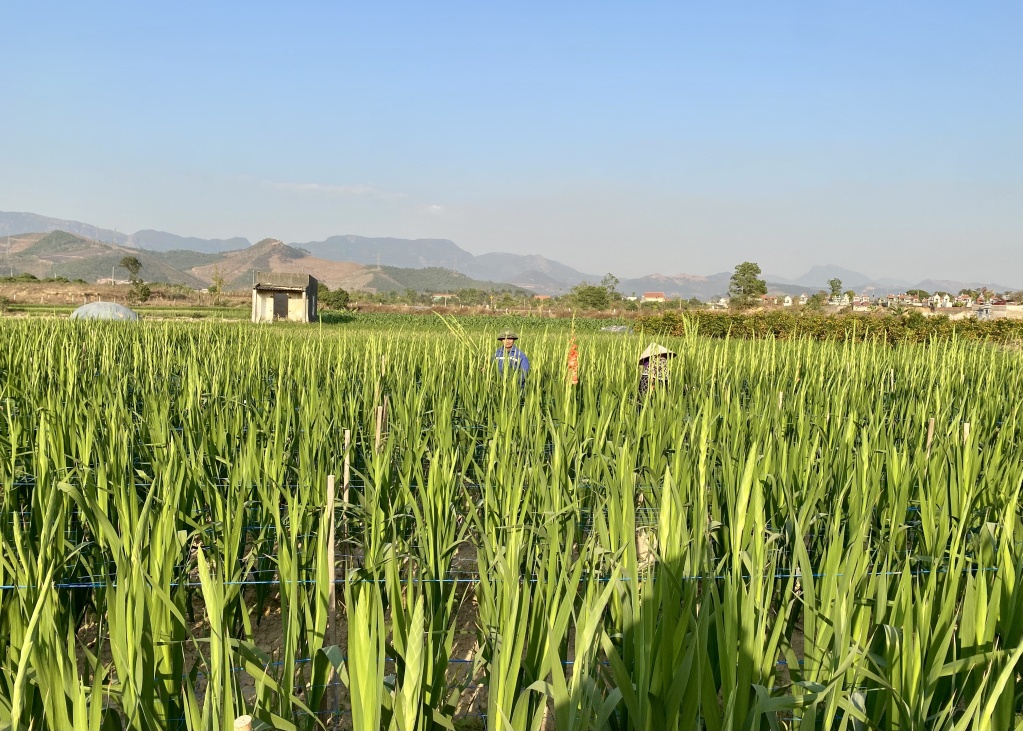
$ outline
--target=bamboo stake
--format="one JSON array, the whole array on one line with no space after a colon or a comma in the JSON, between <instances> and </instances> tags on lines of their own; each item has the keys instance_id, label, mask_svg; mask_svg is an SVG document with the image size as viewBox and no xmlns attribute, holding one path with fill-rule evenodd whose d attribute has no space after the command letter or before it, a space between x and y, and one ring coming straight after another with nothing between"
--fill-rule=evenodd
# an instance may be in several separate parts
<instances>
[{"instance_id":1,"label":"bamboo stake","mask_svg":"<svg viewBox=\"0 0 1023 731\"><path fill-rule=\"evenodd\" d=\"M336 592L335 532L335 476L332 474L327 476L327 498L325 511L328 522L327 539L327 559L329 571L328 615L327 613L328 635L333 645L337 645L337 626L336 613L337 609ZM335 683L335 672L332 665L328 675L328 683L333 687L333 709L335 716L338 709L338 695Z\"/></svg>"},{"instance_id":2,"label":"bamboo stake","mask_svg":"<svg viewBox=\"0 0 1023 731\"><path fill-rule=\"evenodd\" d=\"M778 408L780 411L783 407L783 392L779 392L778 395Z\"/></svg>"},{"instance_id":3,"label":"bamboo stake","mask_svg":"<svg viewBox=\"0 0 1023 731\"><path fill-rule=\"evenodd\" d=\"M233 727L234 731L252 731L252 717L249 715L243 715L236 718L234 721Z\"/></svg>"},{"instance_id":4,"label":"bamboo stake","mask_svg":"<svg viewBox=\"0 0 1023 731\"><path fill-rule=\"evenodd\" d=\"M970 422L965 422L963 425L963 438L964 446L968 442L970 433Z\"/></svg>"},{"instance_id":5,"label":"bamboo stake","mask_svg":"<svg viewBox=\"0 0 1023 731\"><path fill-rule=\"evenodd\" d=\"M926 452L926 456L929 460L930 451L933 438L935 419L934 417L930 417L929 422L927 435Z\"/></svg>"},{"instance_id":6,"label":"bamboo stake","mask_svg":"<svg viewBox=\"0 0 1023 731\"><path fill-rule=\"evenodd\" d=\"M335 476L332 474L327 476L327 498L325 510L325 517L327 521L327 560L330 574L329 605L328 621L332 635L336 632L335 617L336 594L335 587L336 574L335 557L335 522L334 517L335 495Z\"/></svg>"},{"instance_id":7,"label":"bamboo stake","mask_svg":"<svg viewBox=\"0 0 1023 731\"><path fill-rule=\"evenodd\" d=\"M343 478L343 500L347 507L349 501L350 471L350 454L351 432L348 428L344 432L344 455ZM347 520L344 529L347 534Z\"/></svg>"},{"instance_id":8,"label":"bamboo stake","mask_svg":"<svg viewBox=\"0 0 1023 731\"><path fill-rule=\"evenodd\" d=\"M375 445L375 452L379 454L381 443L381 434L383 414L383 407L378 405L376 413Z\"/></svg>"}]
</instances>

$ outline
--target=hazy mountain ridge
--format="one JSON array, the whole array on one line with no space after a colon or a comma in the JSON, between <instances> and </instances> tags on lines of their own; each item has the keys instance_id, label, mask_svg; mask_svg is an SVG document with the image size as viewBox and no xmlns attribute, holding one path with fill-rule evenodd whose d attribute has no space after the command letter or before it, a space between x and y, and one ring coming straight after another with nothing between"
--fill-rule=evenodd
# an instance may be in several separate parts
<instances>
[{"instance_id":1,"label":"hazy mountain ridge","mask_svg":"<svg viewBox=\"0 0 1023 731\"><path fill-rule=\"evenodd\" d=\"M348 288L378 288L364 268L378 265L400 269L444 269L452 271L452 278L411 277L417 281L446 281L455 289L463 277L477 285L519 286L540 294L561 295L580 282L599 283L601 275L589 274L538 254L515 254L500 252L474 255L447 239L408 239L338 235L319 241L282 245L302 253L310 274ZM22 252L22 264L8 259L6 263L34 273L81 272L73 276L106 276L115 253L95 248L106 244L133 252L153 263L147 268L162 281L178 281L192 285L209 283L214 269L222 264L228 282L241 287L254 269L291 266L300 257L265 251L245 238L203 239L148 229L128 234L100 228L91 224L24 213L0 213L0 236L57 231L66 231L93 243L93 247L41 257ZM881 294L915 289L953 291L985 287L999 292L1014 289L1001 284L927 279L915 285L903 279L874 277L834 264L812 266L804 275L793 279L771 274L763 274L770 292L796 295L828 288L827 280L838 277L844 290ZM704 299L727 294L731 271L704 276L683 273L675 275L654 274L621 280L618 291L639 296L645 291L663 291L667 296ZM379 289L403 284L378 271Z\"/></svg>"},{"instance_id":2,"label":"hazy mountain ridge","mask_svg":"<svg viewBox=\"0 0 1023 731\"><path fill-rule=\"evenodd\" d=\"M836 265L813 265L807 273L793 280L769 274L763 275L767 280L782 285L799 286L811 291L828 290L828 280L835 278L841 279L843 290L853 290L858 293L891 294L904 292L909 289L921 289L928 292L943 291L957 293L962 289L978 290L985 287L991 291L1005 292L1016 288L992 282L986 282L926 279L913 283L905 279L881 277L877 278Z\"/></svg>"},{"instance_id":3,"label":"hazy mountain ridge","mask_svg":"<svg viewBox=\"0 0 1023 731\"><path fill-rule=\"evenodd\" d=\"M295 242L290 245L304 249L312 256L328 261L410 268L445 268L481 282L507 282L528 285L537 292L558 294L585 280L592 282L599 281L600 275L588 274L537 254L525 255L497 252L475 256L448 239L421 239L411 240L388 237L371 238L354 235L338 235L319 241ZM25 213L0 212L0 236L61 230L94 240L153 252L176 252L193 251L203 255L224 254L252 247L247 238L211 239L188 237L146 228L131 234L101 228L92 224Z\"/></svg>"},{"instance_id":4,"label":"hazy mountain ridge","mask_svg":"<svg viewBox=\"0 0 1023 731\"><path fill-rule=\"evenodd\" d=\"M306 249L314 256L334 261L347 261L370 265L376 264L409 268L422 268L439 267L452 270L481 281L528 283L545 290L567 289L584 280L599 281L600 276L585 273L540 255L523 255L498 252L474 255L447 239L418 239L374 238L351 235L331 237L322 241L302 242L293 245Z\"/></svg>"},{"instance_id":5,"label":"hazy mountain ridge","mask_svg":"<svg viewBox=\"0 0 1023 731\"><path fill-rule=\"evenodd\" d=\"M127 234L76 221L48 217L26 212L0 212L0 236L13 236L21 234L58 231L63 231L104 243L116 243L125 242L128 238Z\"/></svg>"},{"instance_id":6,"label":"hazy mountain ridge","mask_svg":"<svg viewBox=\"0 0 1023 731\"><path fill-rule=\"evenodd\" d=\"M151 282L182 284L192 287L203 287L205 283L188 272L183 272L161 260L158 255L145 251L103 242L59 230L51 232L12 236L10 250L4 249L0 262L13 273L27 272L41 278L62 276L71 279L82 279L92 282L106 277L127 278L127 271L118 267L123 256L134 255L143 265L143 278Z\"/></svg>"},{"instance_id":7,"label":"hazy mountain ridge","mask_svg":"<svg viewBox=\"0 0 1023 731\"><path fill-rule=\"evenodd\" d=\"M192 237L184 237L165 232L147 229L136 232L127 237L125 245L153 251L189 250L210 254L237 250L250 246L251 242L245 237L234 237L230 239L203 239Z\"/></svg>"},{"instance_id":8,"label":"hazy mountain ridge","mask_svg":"<svg viewBox=\"0 0 1023 731\"><path fill-rule=\"evenodd\" d=\"M195 288L209 287L216 276L222 277L227 289L249 289L255 271L290 271L310 274L331 288L368 291L432 291L474 288L492 291L514 289L512 284L477 280L444 268L404 268L331 261L312 256L306 250L269 239L239 250L223 253L205 253L185 250L151 251L97 241L62 231L12 235L9 248L0 249L0 266L9 267L12 273L28 272L40 278L60 276L93 282L113 276L118 279L127 278L127 272L119 265L124 256L134 256L142 263L141 276L146 282L182 284Z\"/></svg>"}]
</instances>

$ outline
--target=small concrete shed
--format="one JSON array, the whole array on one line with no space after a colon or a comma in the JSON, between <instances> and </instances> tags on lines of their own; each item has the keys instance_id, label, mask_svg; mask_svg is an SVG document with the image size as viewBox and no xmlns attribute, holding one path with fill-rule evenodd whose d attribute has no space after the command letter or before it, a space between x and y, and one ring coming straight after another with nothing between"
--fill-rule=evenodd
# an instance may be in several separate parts
<instances>
[{"instance_id":1,"label":"small concrete shed","mask_svg":"<svg viewBox=\"0 0 1023 731\"><path fill-rule=\"evenodd\" d=\"M314 322L317 318L317 295L318 281L313 277L306 274L279 272L256 272L256 282L253 286L252 315L252 322L271 322L277 320L284 320L296 322Z\"/></svg>"}]
</instances>

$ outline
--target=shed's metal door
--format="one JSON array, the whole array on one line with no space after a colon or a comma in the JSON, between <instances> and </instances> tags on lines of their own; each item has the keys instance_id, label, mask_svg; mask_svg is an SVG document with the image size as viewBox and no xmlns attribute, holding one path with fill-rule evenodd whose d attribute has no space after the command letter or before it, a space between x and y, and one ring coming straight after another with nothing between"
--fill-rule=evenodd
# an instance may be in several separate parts
<instances>
[{"instance_id":1,"label":"shed's metal door","mask_svg":"<svg viewBox=\"0 0 1023 731\"><path fill-rule=\"evenodd\" d=\"M274 320L288 320L288 304L289 298L287 292L275 292L273 296L274 307L273 308L273 316Z\"/></svg>"}]
</instances>

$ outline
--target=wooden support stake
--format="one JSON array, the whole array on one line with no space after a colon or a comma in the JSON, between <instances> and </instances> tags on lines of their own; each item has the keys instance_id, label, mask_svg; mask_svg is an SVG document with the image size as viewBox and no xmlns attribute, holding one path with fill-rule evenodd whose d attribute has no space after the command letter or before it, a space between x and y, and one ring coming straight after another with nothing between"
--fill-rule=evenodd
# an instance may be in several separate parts
<instances>
[{"instance_id":1,"label":"wooden support stake","mask_svg":"<svg viewBox=\"0 0 1023 731\"><path fill-rule=\"evenodd\" d=\"M929 460L930 450L933 438L935 418L933 417L929 419L926 448L926 455Z\"/></svg>"},{"instance_id":2,"label":"wooden support stake","mask_svg":"<svg viewBox=\"0 0 1023 731\"><path fill-rule=\"evenodd\" d=\"M964 446L968 442L970 433L970 423L966 421L963 425L963 436Z\"/></svg>"},{"instance_id":3,"label":"wooden support stake","mask_svg":"<svg viewBox=\"0 0 1023 731\"><path fill-rule=\"evenodd\" d=\"M327 635L333 645L337 645L337 628L336 613L337 609L336 590L335 532L335 476L332 474L327 476L327 497L325 509L325 516L328 522L327 531L327 545L326 556L328 567L329 583L327 620L328 626ZM333 687L333 709L336 716L338 708L338 695L335 683L335 672L332 665L328 675L328 683Z\"/></svg>"},{"instance_id":4,"label":"wooden support stake","mask_svg":"<svg viewBox=\"0 0 1023 731\"><path fill-rule=\"evenodd\" d=\"M890 389L894 391L894 369L890 369Z\"/></svg>"},{"instance_id":5,"label":"wooden support stake","mask_svg":"<svg viewBox=\"0 0 1023 731\"><path fill-rule=\"evenodd\" d=\"M349 503L350 469L350 455L351 431L347 429L344 432L344 455L343 478L343 500L347 507ZM347 533L347 520L345 526L345 533Z\"/></svg>"},{"instance_id":6,"label":"wooden support stake","mask_svg":"<svg viewBox=\"0 0 1023 731\"><path fill-rule=\"evenodd\" d=\"M779 392L778 395L778 408L780 411L783 407L783 392Z\"/></svg>"},{"instance_id":7,"label":"wooden support stake","mask_svg":"<svg viewBox=\"0 0 1023 731\"><path fill-rule=\"evenodd\" d=\"M335 613L336 597L335 532L335 476L332 474L327 476L327 497L325 509L325 519L327 523L327 545L326 556L330 578L328 621L332 639L336 633Z\"/></svg>"},{"instance_id":8,"label":"wooden support stake","mask_svg":"<svg viewBox=\"0 0 1023 731\"><path fill-rule=\"evenodd\" d=\"M381 435L383 412L383 407L378 405L376 413L375 445L375 452L379 453L381 444Z\"/></svg>"},{"instance_id":9,"label":"wooden support stake","mask_svg":"<svg viewBox=\"0 0 1023 731\"><path fill-rule=\"evenodd\" d=\"M238 717L234 720L233 727L234 731L252 731L252 717L249 715L243 715Z\"/></svg>"}]
</instances>

